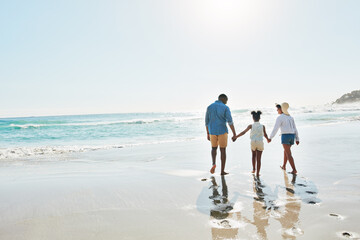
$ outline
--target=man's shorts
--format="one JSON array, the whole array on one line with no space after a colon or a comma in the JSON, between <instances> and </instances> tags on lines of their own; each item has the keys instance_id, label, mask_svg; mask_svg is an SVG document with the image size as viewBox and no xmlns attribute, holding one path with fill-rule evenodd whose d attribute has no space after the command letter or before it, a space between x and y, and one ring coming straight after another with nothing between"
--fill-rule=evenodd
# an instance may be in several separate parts
<instances>
[{"instance_id":1,"label":"man's shorts","mask_svg":"<svg viewBox=\"0 0 360 240\"><path fill-rule=\"evenodd\" d=\"M251 150L254 151L258 150L259 151L263 151L264 149L264 145L263 141L251 141Z\"/></svg>"},{"instance_id":2,"label":"man's shorts","mask_svg":"<svg viewBox=\"0 0 360 240\"><path fill-rule=\"evenodd\" d=\"M228 133L224 133L226 134L218 135L210 135L210 139L212 147L216 147L220 146L220 148L226 148L227 146L228 137Z\"/></svg>"},{"instance_id":3,"label":"man's shorts","mask_svg":"<svg viewBox=\"0 0 360 240\"><path fill-rule=\"evenodd\" d=\"M281 137L281 143L284 144L290 145L294 145L295 139L295 134L282 134Z\"/></svg>"}]
</instances>

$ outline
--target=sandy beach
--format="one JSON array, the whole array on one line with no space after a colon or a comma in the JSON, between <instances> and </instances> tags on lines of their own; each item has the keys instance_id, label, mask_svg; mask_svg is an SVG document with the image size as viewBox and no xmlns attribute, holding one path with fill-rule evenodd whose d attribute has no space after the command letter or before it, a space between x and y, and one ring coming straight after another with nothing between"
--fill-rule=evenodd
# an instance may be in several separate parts
<instances>
[{"instance_id":1,"label":"sandy beach","mask_svg":"<svg viewBox=\"0 0 360 240\"><path fill-rule=\"evenodd\" d=\"M278 1L220 0L129 0L80 1L0 1L0 87L0 240L280 240L315 240L360 239L360 67L360 0ZM251 140L257 165L261 155L261 175L253 176ZM208 139L219 146L214 173L214 152ZM291 168L290 145L300 139L300 144L291 148L296 167ZM226 145L226 169L221 169L221 153ZM287 169L283 171L284 149L289 159Z\"/></svg>"},{"instance_id":2,"label":"sandy beach","mask_svg":"<svg viewBox=\"0 0 360 240\"><path fill-rule=\"evenodd\" d=\"M250 173L251 169L249 142L248 136L243 137L234 143L229 143L227 169L231 173L223 178L219 174L219 168L212 176L208 171L211 164L209 142L205 139L183 142L137 146L128 148L105 150L28 159L7 160L3 159L0 163L0 239L12 240L71 239L250 239L359 239L360 204L359 143L360 122L308 127L301 128L301 145L292 147L299 174L294 176L281 170L282 149L277 136L271 144L265 144L260 180L255 179Z\"/></svg>"}]
</instances>

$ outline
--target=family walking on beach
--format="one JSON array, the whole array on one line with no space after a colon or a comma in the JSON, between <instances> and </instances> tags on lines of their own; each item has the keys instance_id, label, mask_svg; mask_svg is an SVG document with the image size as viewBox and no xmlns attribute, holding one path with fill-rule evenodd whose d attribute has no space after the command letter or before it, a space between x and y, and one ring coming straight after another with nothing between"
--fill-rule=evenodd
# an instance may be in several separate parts
<instances>
[{"instance_id":1,"label":"family walking on beach","mask_svg":"<svg viewBox=\"0 0 360 240\"><path fill-rule=\"evenodd\" d=\"M216 163L217 148L220 147L221 171L221 175L229 174L225 172L226 156L226 150L228 139L228 129L226 124L227 122L233 134L232 141L236 141L237 138L242 136L250 130L251 147L252 155L252 164L253 168L252 173L256 172L256 176L259 177L261 165L261 156L264 149L263 138L265 137L268 143L270 143L280 128L281 134L281 140L284 150L284 157L282 166L279 166L285 171L288 160L292 168L292 174L296 174L297 172L291 151L291 147L294 143L299 144L299 137L295 122L288 112L289 104L285 102L281 104L276 104L277 111L279 115L269 138L266 132L265 126L260 123L260 119L261 111L251 111L254 123L247 126L247 128L236 136L236 133L230 110L228 106L226 106L228 98L225 94L220 94L217 101L208 106L205 118L205 122L207 134L207 138L211 143L212 166L210 170L211 174L215 173Z\"/></svg>"}]
</instances>

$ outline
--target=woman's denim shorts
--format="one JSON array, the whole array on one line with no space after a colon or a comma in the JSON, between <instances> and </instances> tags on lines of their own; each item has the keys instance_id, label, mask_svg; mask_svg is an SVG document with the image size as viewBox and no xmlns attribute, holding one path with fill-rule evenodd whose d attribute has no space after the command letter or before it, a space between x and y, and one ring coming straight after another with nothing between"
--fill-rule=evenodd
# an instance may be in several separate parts
<instances>
[{"instance_id":1,"label":"woman's denim shorts","mask_svg":"<svg viewBox=\"0 0 360 240\"><path fill-rule=\"evenodd\" d=\"M282 134L281 137L281 143L284 144L290 145L294 145L295 139L295 134Z\"/></svg>"}]
</instances>

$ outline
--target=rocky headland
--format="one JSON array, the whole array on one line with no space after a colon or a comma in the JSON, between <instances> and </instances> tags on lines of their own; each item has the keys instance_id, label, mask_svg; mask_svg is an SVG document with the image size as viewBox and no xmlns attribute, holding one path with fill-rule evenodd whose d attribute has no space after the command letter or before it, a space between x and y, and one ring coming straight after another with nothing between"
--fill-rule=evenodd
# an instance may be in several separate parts
<instances>
[{"instance_id":1,"label":"rocky headland","mask_svg":"<svg viewBox=\"0 0 360 240\"><path fill-rule=\"evenodd\" d=\"M351 103L360 102L360 90L355 90L353 91L345 94L339 98L334 102L332 103L336 104L340 104Z\"/></svg>"}]
</instances>

